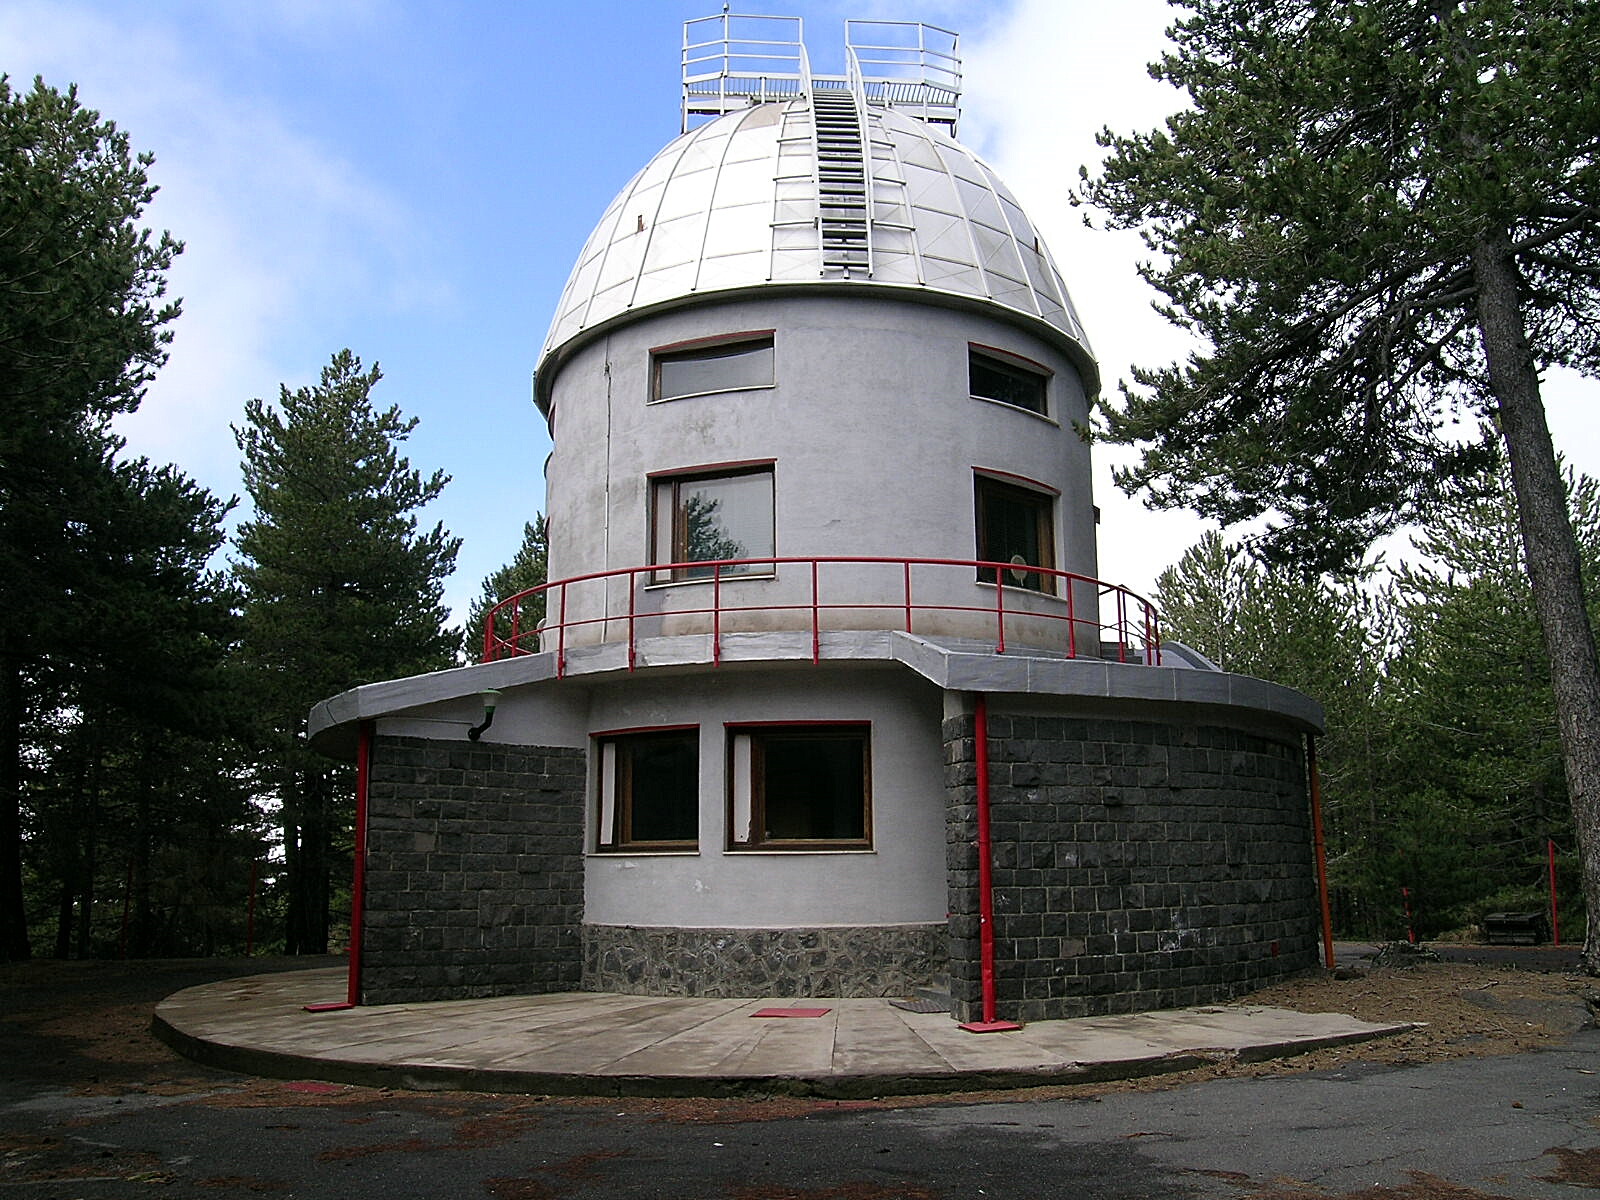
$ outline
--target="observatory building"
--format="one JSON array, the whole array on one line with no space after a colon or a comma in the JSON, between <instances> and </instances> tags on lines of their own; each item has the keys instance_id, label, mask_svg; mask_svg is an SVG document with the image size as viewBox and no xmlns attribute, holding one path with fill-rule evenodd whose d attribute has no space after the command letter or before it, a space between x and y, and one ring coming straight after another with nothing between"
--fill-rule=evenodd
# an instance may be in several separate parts
<instances>
[{"instance_id":1,"label":"observatory building","mask_svg":"<svg viewBox=\"0 0 1600 1200\"><path fill-rule=\"evenodd\" d=\"M377 1003L562 990L748 997L887 996L947 991L954 1016L977 1025L1217 1001L1313 964L1317 950L1309 755L1322 710L1300 693L1220 671L1160 637L1158 616L1140 596L1098 579L1087 423L1099 372L1064 281L1026 212L957 134L961 71L955 35L922 24L846 22L844 73L813 74L798 19L721 15L685 25L681 134L641 169L600 217L561 294L536 372L535 400L554 437L547 472L550 584L503 602L487 623L481 664L353 689L312 711L312 745L359 761L358 863L352 936L352 1002Z\"/></svg>"}]
</instances>

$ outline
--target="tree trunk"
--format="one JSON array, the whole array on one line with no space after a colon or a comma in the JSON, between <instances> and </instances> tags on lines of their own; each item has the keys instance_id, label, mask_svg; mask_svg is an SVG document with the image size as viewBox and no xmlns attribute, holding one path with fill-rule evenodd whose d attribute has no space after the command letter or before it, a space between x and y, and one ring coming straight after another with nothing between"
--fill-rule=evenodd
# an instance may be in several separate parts
<instances>
[{"instance_id":1,"label":"tree trunk","mask_svg":"<svg viewBox=\"0 0 1600 1200\"><path fill-rule=\"evenodd\" d=\"M1569 796L1580 857L1583 892L1589 917L1581 964L1589 975L1600 975L1600 665L1585 602L1579 554L1561 476L1540 395L1538 377L1527 342L1522 308L1521 279L1504 229L1481 234L1473 248L1478 320L1502 435L1508 455L1527 570L1549 660Z\"/></svg>"},{"instance_id":2,"label":"tree trunk","mask_svg":"<svg viewBox=\"0 0 1600 1200\"><path fill-rule=\"evenodd\" d=\"M300 882L303 871L301 851L301 823L299 817L301 804L299 775L294 771L285 770L281 797L280 820L285 864L284 879L284 953L290 955L301 954L300 933L303 923L301 912L303 905L303 894Z\"/></svg>"},{"instance_id":3,"label":"tree trunk","mask_svg":"<svg viewBox=\"0 0 1600 1200\"><path fill-rule=\"evenodd\" d=\"M151 894L151 852L153 839L151 805L151 795L157 784L148 766L151 750L146 740L141 758L144 765L138 771L133 852L134 871L132 957L139 958L151 957L154 952L154 919Z\"/></svg>"},{"instance_id":4,"label":"tree trunk","mask_svg":"<svg viewBox=\"0 0 1600 1200\"><path fill-rule=\"evenodd\" d=\"M21 795L22 785L21 729L24 717L23 674L20 656L10 653L0 654L0 962L27 960L31 954L22 881Z\"/></svg>"},{"instance_id":5,"label":"tree trunk","mask_svg":"<svg viewBox=\"0 0 1600 1200\"><path fill-rule=\"evenodd\" d=\"M93 951L93 912L97 881L98 834L100 815L101 759L100 738L92 732L90 740L90 777L85 809L83 867L77 940L77 954L80 959L91 958Z\"/></svg>"},{"instance_id":6,"label":"tree trunk","mask_svg":"<svg viewBox=\"0 0 1600 1200\"><path fill-rule=\"evenodd\" d=\"M294 778L292 800L286 796L284 829L288 890L285 952L291 954L325 954L328 942L328 850L329 802L325 771L309 766Z\"/></svg>"},{"instance_id":7,"label":"tree trunk","mask_svg":"<svg viewBox=\"0 0 1600 1200\"><path fill-rule=\"evenodd\" d=\"M58 907L54 957L58 960L66 960L70 957L71 937L75 907L75 897L72 883L69 878L64 878L58 888Z\"/></svg>"},{"instance_id":8,"label":"tree trunk","mask_svg":"<svg viewBox=\"0 0 1600 1200\"><path fill-rule=\"evenodd\" d=\"M307 820L303 830L306 866L305 881L307 895L305 941L306 953L326 954L328 950L331 797L329 793L327 773L320 768L311 768L306 775L306 793Z\"/></svg>"}]
</instances>

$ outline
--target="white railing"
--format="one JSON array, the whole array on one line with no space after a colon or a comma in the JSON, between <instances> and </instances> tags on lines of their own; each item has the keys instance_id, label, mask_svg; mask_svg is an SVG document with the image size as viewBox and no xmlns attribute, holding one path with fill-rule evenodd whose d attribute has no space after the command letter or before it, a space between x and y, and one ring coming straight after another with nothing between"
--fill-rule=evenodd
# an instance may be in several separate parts
<instances>
[{"instance_id":1,"label":"white railing","mask_svg":"<svg viewBox=\"0 0 1600 1200\"><path fill-rule=\"evenodd\" d=\"M845 24L847 75L814 75L810 68L800 17L723 13L686 21L683 28L681 129L686 132L695 118L709 119L758 103L799 98L816 88L852 90L869 104L897 109L956 134L962 78L958 34L918 22L847 20Z\"/></svg>"}]
</instances>

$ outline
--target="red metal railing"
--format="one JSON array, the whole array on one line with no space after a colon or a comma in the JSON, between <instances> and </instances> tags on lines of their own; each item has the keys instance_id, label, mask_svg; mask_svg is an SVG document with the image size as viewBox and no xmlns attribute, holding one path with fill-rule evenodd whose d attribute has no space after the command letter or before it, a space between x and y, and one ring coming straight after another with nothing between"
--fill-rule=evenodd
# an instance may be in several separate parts
<instances>
[{"instance_id":1,"label":"red metal railing","mask_svg":"<svg viewBox=\"0 0 1600 1200\"><path fill-rule=\"evenodd\" d=\"M978 560L847 556L735 559L637 566L575 576L531 588L500 601L484 618L484 662L551 649L553 638L558 677L565 676L569 633L589 626L625 624L629 671L634 669L641 624L691 617L709 617L713 662L720 662L724 618L730 614L793 612L807 614L814 663L820 660L824 612L898 611L906 632L913 633L918 613L974 613L992 617L996 653L1005 653L1007 621L1056 622L1063 636L1047 648L1074 658L1082 656L1159 665L1161 658L1158 618L1152 603L1128 589L1076 573L1028 565ZM965 578L993 592L992 604L915 601L912 588L914 568L965 571ZM790 564L809 570L809 594L802 600L748 604L725 603L724 583L770 581ZM894 566L900 568L899 587L874 587L871 595L823 600L822 567ZM628 592L626 612L612 612L609 594L601 598L601 614L568 619L568 594L578 586L625 578ZM709 586L710 604L640 612L639 597L643 585L671 583L675 596L684 585ZM1058 594L996 585L978 578L983 571L998 579L1006 572L1052 579ZM1102 615L1112 597L1110 620L1086 618L1078 614L1077 591L1094 588ZM524 608L540 594L545 598L545 618L532 627L523 625Z\"/></svg>"}]
</instances>

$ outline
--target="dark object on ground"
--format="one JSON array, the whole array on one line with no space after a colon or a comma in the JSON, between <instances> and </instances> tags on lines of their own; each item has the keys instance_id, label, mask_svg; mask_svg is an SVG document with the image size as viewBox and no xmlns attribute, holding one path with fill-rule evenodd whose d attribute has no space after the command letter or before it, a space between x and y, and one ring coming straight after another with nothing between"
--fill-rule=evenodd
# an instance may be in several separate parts
<instances>
[{"instance_id":1,"label":"dark object on ground","mask_svg":"<svg viewBox=\"0 0 1600 1200\"><path fill-rule=\"evenodd\" d=\"M1482 925L1486 941L1490 944L1537 945L1549 940L1548 926L1545 914L1538 912L1498 912L1485 915Z\"/></svg>"},{"instance_id":2,"label":"dark object on ground","mask_svg":"<svg viewBox=\"0 0 1600 1200\"><path fill-rule=\"evenodd\" d=\"M1392 942L1381 947L1373 957L1373 965L1380 967L1390 967L1409 968L1427 962L1441 962L1440 956L1435 952L1422 945L1405 942Z\"/></svg>"}]
</instances>

